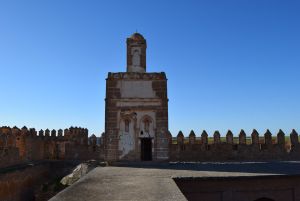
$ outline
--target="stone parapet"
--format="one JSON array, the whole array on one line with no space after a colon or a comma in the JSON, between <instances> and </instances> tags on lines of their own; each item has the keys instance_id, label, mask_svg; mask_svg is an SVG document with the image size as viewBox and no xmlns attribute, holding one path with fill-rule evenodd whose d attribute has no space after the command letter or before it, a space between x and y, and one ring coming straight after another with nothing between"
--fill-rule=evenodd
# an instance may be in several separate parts
<instances>
[{"instance_id":1,"label":"stone parapet","mask_svg":"<svg viewBox=\"0 0 300 201\"><path fill-rule=\"evenodd\" d=\"M32 128L28 129L25 125L22 129L15 127L12 128L4 126L0 128L0 168L8 166L15 165L30 161L46 160L60 160L69 159L84 160L93 158L96 159L100 157L100 148L96 142L95 136L93 136L93 143L89 146L88 130L80 127L71 127L65 130L59 129L58 131L49 129L36 131L36 130Z\"/></svg>"},{"instance_id":2,"label":"stone parapet","mask_svg":"<svg viewBox=\"0 0 300 201\"><path fill-rule=\"evenodd\" d=\"M257 161L280 160L300 160L300 146L298 133L294 130L291 132L290 137L286 136L281 129L276 136L272 137L272 134L268 129L264 135L260 137L258 131L253 129L251 136L247 137L245 132L242 129L238 136L239 137L233 137L233 132L228 131L225 137L221 137L218 131L214 132L213 137L209 138L207 132L203 130L201 137L195 137L193 130L187 139L180 130L176 138L172 138L169 150L170 161L245 161Z\"/></svg>"}]
</instances>

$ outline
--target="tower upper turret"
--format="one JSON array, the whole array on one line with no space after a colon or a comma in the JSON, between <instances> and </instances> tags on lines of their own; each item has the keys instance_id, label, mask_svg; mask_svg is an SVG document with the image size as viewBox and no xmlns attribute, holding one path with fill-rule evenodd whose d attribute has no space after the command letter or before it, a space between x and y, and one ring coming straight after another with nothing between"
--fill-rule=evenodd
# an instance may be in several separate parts
<instances>
[{"instance_id":1,"label":"tower upper turret","mask_svg":"<svg viewBox=\"0 0 300 201\"><path fill-rule=\"evenodd\" d=\"M132 34L128 39L127 37L127 72L138 72L142 73L146 72L146 49L147 47L145 38L139 33L135 32L137 33Z\"/></svg>"}]
</instances>

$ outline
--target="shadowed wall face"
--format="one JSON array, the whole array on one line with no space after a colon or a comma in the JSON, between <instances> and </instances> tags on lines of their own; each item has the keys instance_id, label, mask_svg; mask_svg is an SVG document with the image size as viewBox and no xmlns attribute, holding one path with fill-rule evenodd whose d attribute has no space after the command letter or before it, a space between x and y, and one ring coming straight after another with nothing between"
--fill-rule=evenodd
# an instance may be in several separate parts
<instances>
[{"instance_id":1,"label":"shadowed wall face","mask_svg":"<svg viewBox=\"0 0 300 201\"><path fill-rule=\"evenodd\" d=\"M263 177L255 176L257 177L245 178L241 177L229 178L195 178L191 179L187 178L176 178L174 179L176 183L182 192L189 201L203 200L208 201L277 201L292 201L300 199L300 176L277 176Z\"/></svg>"}]
</instances>

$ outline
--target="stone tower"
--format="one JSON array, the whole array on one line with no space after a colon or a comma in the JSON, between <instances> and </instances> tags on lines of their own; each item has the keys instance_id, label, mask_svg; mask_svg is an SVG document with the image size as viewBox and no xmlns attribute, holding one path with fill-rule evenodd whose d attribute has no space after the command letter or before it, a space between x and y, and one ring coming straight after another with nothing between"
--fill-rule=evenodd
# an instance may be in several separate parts
<instances>
[{"instance_id":1,"label":"stone tower","mask_svg":"<svg viewBox=\"0 0 300 201\"><path fill-rule=\"evenodd\" d=\"M105 157L107 161L128 160L164 160L168 159L168 148L169 144L168 135L168 109L167 86L167 81L165 73L146 73L146 41L140 33L135 33L127 39L127 72L109 73L106 82L105 117L105 132L104 139Z\"/></svg>"},{"instance_id":2,"label":"stone tower","mask_svg":"<svg viewBox=\"0 0 300 201\"><path fill-rule=\"evenodd\" d=\"M145 73L146 71L146 41L142 35L138 33L134 33L131 37L127 38L127 72L136 72Z\"/></svg>"}]
</instances>

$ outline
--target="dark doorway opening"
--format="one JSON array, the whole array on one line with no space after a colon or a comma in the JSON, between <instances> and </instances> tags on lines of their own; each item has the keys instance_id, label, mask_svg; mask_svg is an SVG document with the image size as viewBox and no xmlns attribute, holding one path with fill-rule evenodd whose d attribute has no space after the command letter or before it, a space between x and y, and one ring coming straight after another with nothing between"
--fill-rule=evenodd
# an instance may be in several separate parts
<instances>
[{"instance_id":1,"label":"dark doorway opening","mask_svg":"<svg viewBox=\"0 0 300 201\"><path fill-rule=\"evenodd\" d=\"M141 138L141 160L144 161L151 161L152 159L152 139L150 138Z\"/></svg>"}]
</instances>

